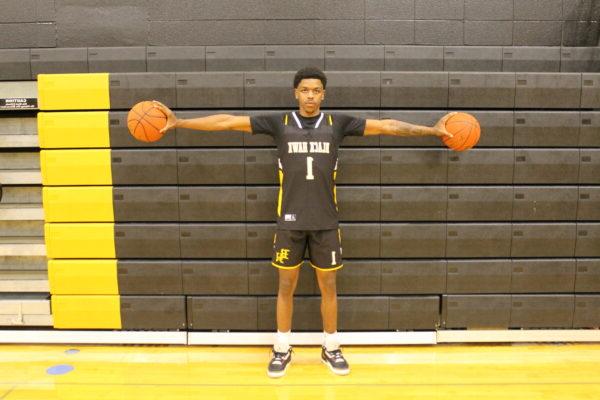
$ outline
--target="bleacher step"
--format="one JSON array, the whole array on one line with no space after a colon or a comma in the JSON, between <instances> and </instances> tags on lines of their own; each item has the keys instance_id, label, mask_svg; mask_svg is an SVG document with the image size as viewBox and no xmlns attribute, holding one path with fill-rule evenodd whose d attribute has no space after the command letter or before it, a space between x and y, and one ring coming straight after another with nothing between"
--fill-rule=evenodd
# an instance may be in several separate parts
<instances>
[{"instance_id":1,"label":"bleacher step","mask_svg":"<svg viewBox=\"0 0 600 400\"><path fill-rule=\"evenodd\" d=\"M37 221L44 220L44 212L43 208L41 204L0 204L0 220L9 220L16 221L14 220L27 221Z\"/></svg>"},{"instance_id":2,"label":"bleacher step","mask_svg":"<svg viewBox=\"0 0 600 400\"><path fill-rule=\"evenodd\" d=\"M41 171L37 170L0 170L0 181L4 185L22 185L41 184L42 180Z\"/></svg>"},{"instance_id":3,"label":"bleacher step","mask_svg":"<svg viewBox=\"0 0 600 400\"><path fill-rule=\"evenodd\" d=\"M18 294L11 293L0 295L0 326L52 326L52 317L50 314L50 301L47 294Z\"/></svg>"},{"instance_id":4,"label":"bleacher step","mask_svg":"<svg viewBox=\"0 0 600 400\"><path fill-rule=\"evenodd\" d=\"M46 247L44 243L44 238L39 238L34 244L31 240L37 238L10 238L2 237L0 240L0 256L46 256Z\"/></svg>"}]
</instances>

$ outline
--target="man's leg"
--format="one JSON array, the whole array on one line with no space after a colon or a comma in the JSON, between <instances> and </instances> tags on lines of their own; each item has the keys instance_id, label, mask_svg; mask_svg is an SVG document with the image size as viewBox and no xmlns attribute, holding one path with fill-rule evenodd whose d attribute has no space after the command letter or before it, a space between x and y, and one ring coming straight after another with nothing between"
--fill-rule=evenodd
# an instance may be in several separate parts
<instances>
[{"instance_id":1,"label":"man's leg","mask_svg":"<svg viewBox=\"0 0 600 400\"><path fill-rule=\"evenodd\" d=\"M336 271L330 271L315 269L318 283L321 294L321 312L323 323L323 328L326 333L332 334L337 331L337 301L336 278Z\"/></svg>"},{"instance_id":2,"label":"man's leg","mask_svg":"<svg viewBox=\"0 0 600 400\"><path fill-rule=\"evenodd\" d=\"M291 329L293 309L293 296L298 280L300 268L293 269L279 269L279 284L277 302L277 328L279 332L289 332Z\"/></svg>"},{"instance_id":3,"label":"man's leg","mask_svg":"<svg viewBox=\"0 0 600 400\"><path fill-rule=\"evenodd\" d=\"M306 238L304 232L300 231L294 231L278 230L274 237L272 265L278 268L278 291L276 315L277 317L277 327L279 332L289 332L291 328L293 308L293 296L296 288L303 259L306 243Z\"/></svg>"},{"instance_id":4,"label":"man's leg","mask_svg":"<svg viewBox=\"0 0 600 400\"><path fill-rule=\"evenodd\" d=\"M291 361L292 350L290 344L291 329L293 309L293 297L297 283L304 253L305 237L303 232L289 231L278 231L274 238L272 265L279 269L278 273L279 281L276 313L277 317L277 331L272 352L272 357L268 367L267 375L274 378L284 376L287 368Z\"/></svg>"},{"instance_id":5,"label":"man's leg","mask_svg":"<svg viewBox=\"0 0 600 400\"><path fill-rule=\"evenodd\" d=\"M329 271L316 269L316 272L322 298L321 303L321 310L323 322L324 334L324 343L321 356L323 362L335 373L339 375L347 375L350 371L349 366L341 351L337 331L337 301L336 278L336 271Z\"/></svg>"},{"instance_id":6,"label":"man's leg","mask_svg":"<svg viewBox=\"0 0 600 400\"><path fill-rule=\"evenodd\" d=\"M311 265L315 270L316 275L321 294L321 312L324 332L331 334L335 333L337 329L337 291L336 286L337 270L343 267L342 260L341 237L340 231L335 229L320 231L312 231L310 237L309 244L309 248L311 260Z\"/></svg>"},{"instance_id":7,"label":"man's leg","mask_svg":"<svg viewBox=\"0 0 600 400\"><path fill-rule=\"evenodd\" d=\"M272 357L269 363L267 372L269 377L276 378L284 376L288 365L291 361L291 348L290 344L291 328L293 308L293 297L300 271L300 267L292 269L279 269L279 285L277 303L277 331L272 351Z\"/></svg>"},{"instance_id":8,"label":"man's leg","mask_svg":"<svg viewBox=\"0 0 600 400\"><path fill-rule=\"evenodd\" d=\"M311 264L314 268L321 293L321 311L324 334L324 343L321 356L323 362L336 374L345 375L350 372L348 364L341 352L337 331L337 289L336 284L337 270L343 267L342 260L341 235L339 230L314 231L309 243L311 258Z\"/></svg>"}]
</instances>

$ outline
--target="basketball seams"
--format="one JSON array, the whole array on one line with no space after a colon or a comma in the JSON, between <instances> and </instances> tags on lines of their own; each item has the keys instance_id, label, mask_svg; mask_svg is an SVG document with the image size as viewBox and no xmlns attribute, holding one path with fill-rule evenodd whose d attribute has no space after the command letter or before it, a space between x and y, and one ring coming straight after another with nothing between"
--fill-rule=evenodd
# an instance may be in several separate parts
<instances>
[{"instance_id":1,"label":"basketball seams","mask_svg":"<svg viewBox=\"0 0 600 400\"><path fill-rule=\"evenodd\" d=\"M476 118L467 113L459 112L448 120L446 124L446 129L454 135L452 138L444 137L443 138L444 143L453 150L458 151L466 150L474 146L478 142L480 135L480 131L479 124ZM457 139L462 140L459 146Z\"/></svg>"},{"instance_id":2,"label":"basketball seams","mask_svg":"<svg viewBox=\"0 0 600 400\"><path fill-rule=\"evenodd\" d=\"M144 141L143 139L146 138L145 131L142 127L143 138L141 134L138 134L138 129L140 128L143 118L143 114L140 114L137 110L141 108L143 113L143 107L144 103L138 103L131 108L128 115L128 128L130 120L136 122L135 126L131 132L134 137L139 140ZM130 114L134 114L138 118L129 118Z\"/></svg>"},{"instance_id":3,"label":"basketball seams","mask_svg":"<svg viewBox=\"0 0 600 400\"><path fill-rule=\"evenodd\" d=\"M156 138L154 138L154 133L151 135L154 140L148 140L150 141L154 141L159 139L163 136L160 132L160 128L156 127L151 121L149 118L145 118L142 120L143 124L145 133L146 131L146 125L150 127L156 131ZM146 133L146 137L148 138L148 134Z\"/></svg>"},{"instance_id":4,"label":"basketball seams","mask_svg":"<svg viewBox=\"0 0 600 400\"><path fill-rule=\"evenodd\" d=\"M480 131L475 130L476 134L477 137L475 138L472 146L473 146L478 143L481 136L480 135Z\"/></svg>"},{"instance_id":5,"label":"basketball seams","mask_svg":"<svg viewBox=\"0 0 600 400\"><path fill-rule=\"evenodd\" d=\"M137 115L139 118L143 118L143 115L139 113L137 109L139 108L134 106L135 107L131 108L130 112Z\"/></svg>"},{"instance_id":6,"label":"basketball seams","mask_svg":"<svg viewBox=\"0 0 600 400\"><path fill-rule=\"evenodd\" d=\"M461 122L460 125L462 125L460 130L456 131L457 138L461 138L463 139L461 144L454 147L454 150L459 151L465 150L463 148L463 147L468 140L471 132L472 130L472 125L466 122Z\"/></svg>"},{"instance_id":7,"label":"basketball seams","mask_svg":"<svg viewBox=\"0 0 600 400\"><path fill-rule=\"evenodd\" d=\"M134 129L134 134L141 125L141 119L136 120L136 123L137 121L136 125ZM136 136L134 135L134 137L138 137Z\"/></svg>"},{"instance_id":8,"label":"basketball seams","mask_svg":"<svg viewBox=\"0 0 600 400\"><path fill-rule=\"evenodd\" d=\"M151 123L151 118L157 118L161 119L165 121L165 126L166 124L166 118L154 117L150 117L149 119L145 118L143 120L155 129L159 131L160 131L160 129L163 129L156 126Z\"/></svg>"},{"instance_id":9,"label":"basketball seams","mask_svg":"<svg viewBox=\"0 0 600 400\"><path fill-rule=\"evenodd\" d=\"M166 115L159 110L153 107L150 107L145 113L142 120L153 128L159 133L159 139L163 135L160 135L160 129L163 129L157 127L153 124L151 122L150 118L157 118L164 120L166 126L166 119L167 121ZM157 110L160 114L160 116L157 116L149 114L152 110Z\"/></svg>"},{"instance_id":10,"label":"basketball seams","mask_svg":"<svg viewBox=\"0 0 600 400\"><path fill-rule=\"evenodd\" d=\"M468 130L467 134L464 134L464 139L462 143L457 149L460 151L465 150L464 145L465 147L465 142L466 144L469 139L472 131L472 127L465 127L465 129L468 128Z\"/></svg>"},{"instance_id":11,"label":"basketball seams","mask_svg":"<svg viewBox=\"0 0 600 400\"><path fill-rule=\"evenodd\" d=\"M155 125L166 125L167 117L161 110L157 108L149 101L143 101L136 104L130 109L127 120L130 133L138 140L146 142L153 142L158 140L163 136L160 132L160 128ZM135 121L135 124L131 123Z\"/></svg>"},{"instance_id":12,"label":"basketball seams","mask_svg":"<svg viewBox=\"0 0 600 400\"><path fill-rule=\"evenodd\" d=\"M150 141L146 132L146 130L144 124L141 122L145 120L140 120L140 125L143 131L144 136L146 140L146 142L150 142Z\"/></svg>"},{"instance_id":13,"label":"basketball seams","mask_svg":"<svg viewBox=\"0 0 600 400\"><path fill-rule=\"evenodd\" d=\"M480 132L475 126L472 128L472 132L469 135L469 140L467 144L468 147L470 148L474 146L479 140L480 136Z\"/></svg>"},{"instance_id":14,"label":"basketball seams","mask_svg":"<svg viewBox=\"0 0 600 400\"><path fill-rule=\"evenodd\" d=\"M478 142L480 135L480 130L479 125L476 120L472 117L471 118L472 122L470 121L466 121L464 122L470 125L470 131L467 137L467 139L463 145L464 146L466 142L466 144L467 148L463 149L464 150L465 150L472 147ZM475 139L474 136L478 136Z\"/></svg>"},{"instance_id":15,"label":"basketball seams","mask_svg":"<svg viewBox=\"0 0 600 400\"><path fill-rule=\"evenodd\" d=\"M469 127L462 125L464 124L459 124L455 123L455 125L461 125L460 129L454 132L453 135L455 135L451 138L448 138L448 142L451 146L451 148L457 148L460 146L455 146L458 141L458 139L464 136L463 131Z\"/></svg>"},{"instance_id":16,"label":"basketball seams","mask_svg":"<svg viewBox=\"0 0 600 400\"><path fill-rule=\"evenodd\" d=\"M153 109L154 107L150 101L143 101L141 105L141 109L144 114L145 114L149 113L147 112Z\"/></svg>"}]
</instances>

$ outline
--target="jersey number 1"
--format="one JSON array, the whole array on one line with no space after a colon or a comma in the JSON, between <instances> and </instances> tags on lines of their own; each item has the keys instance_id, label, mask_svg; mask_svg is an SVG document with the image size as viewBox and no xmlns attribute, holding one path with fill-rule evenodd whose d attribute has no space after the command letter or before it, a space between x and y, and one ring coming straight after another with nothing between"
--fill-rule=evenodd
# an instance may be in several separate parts
<instances>
[{"instance_id":1,"label":"jersey number 1","mask_svg":"<svg viewBox=\"0 0 600 400\"><path fill-rule=\"evenodd\" d=\"M312 158L314 157L307 157L307 172L306 179L309 180L314 180L313 169L312 164L314 159Z\"/></svg>"}]
</instances>

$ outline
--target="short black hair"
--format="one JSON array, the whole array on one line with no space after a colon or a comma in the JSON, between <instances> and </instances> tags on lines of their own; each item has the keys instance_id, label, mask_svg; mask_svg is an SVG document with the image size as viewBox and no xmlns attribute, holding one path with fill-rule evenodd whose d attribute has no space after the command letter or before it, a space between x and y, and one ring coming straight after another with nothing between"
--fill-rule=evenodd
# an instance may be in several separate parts
<instances>
[{"instance_id":1,"label":"short black hair","mask_svg":"<svg viewBox=\"0 0 600 400\"><path fill-rule=\"evenodd\" d=\"M294 78L294 88L297 88L302 79L319 79L322 84L324 89L326 88L327 80L326 76L325 76L324 72L317 67L305 67L297 71Z\"/></svg>"}]
</instances>

